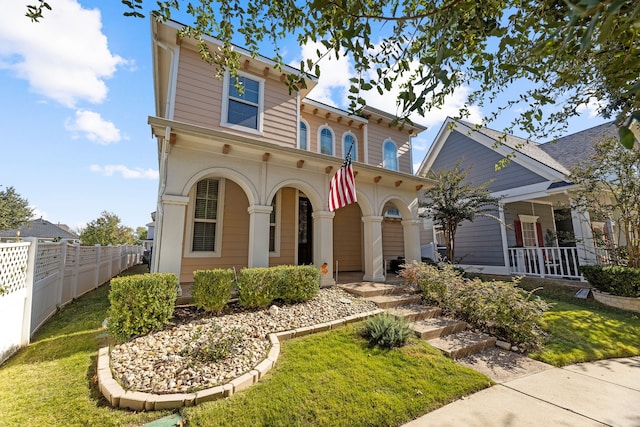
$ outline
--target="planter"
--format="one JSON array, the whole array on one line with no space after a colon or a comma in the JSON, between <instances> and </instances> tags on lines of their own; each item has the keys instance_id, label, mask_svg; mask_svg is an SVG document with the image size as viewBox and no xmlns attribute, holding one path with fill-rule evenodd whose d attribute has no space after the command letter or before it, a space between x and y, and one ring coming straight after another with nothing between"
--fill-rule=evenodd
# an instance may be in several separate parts
<instances>
[{"instance_id":1,"label":"planter","mask_svg":"<svg viewBox=\"0 0 640 427\"><path fill-rule=\"evenodd\" d=\"M601 292L594 289L592 291L595 300L603 304L614 307L622 309L636 312L640 312L640 298L628 297L624 297L612 295L608 293Z\"/></svg>"}]
</instances>

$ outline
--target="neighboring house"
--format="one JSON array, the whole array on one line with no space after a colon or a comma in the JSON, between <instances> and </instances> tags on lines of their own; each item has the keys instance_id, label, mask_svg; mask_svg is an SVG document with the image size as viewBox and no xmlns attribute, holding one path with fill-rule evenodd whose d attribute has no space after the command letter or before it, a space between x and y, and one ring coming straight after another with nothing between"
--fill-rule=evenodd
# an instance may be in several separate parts
<instances>
[{"instance_id":1,"label":"neighboring house","mask_svg":"<svg viewBox=\"0 0 640 427\"><path fill-rule=\"evenodd\" d=\"M75 233L65 224L54 224L42 218L30 221L18 229L9 229L0 231L0 242L14 242L20 239L28 237L36 237L40 241L59 241L66 238L69 242L79 242L79 236Z\"/></svg>"},{"instance_id":2,"label":"neighboring house","mask_svg":"<svg viewBox=\"0 0 640 427\"><path fill-rule=\"evenodd\" d=\"M214 68L202 61L194 40L176 38L176 32L182 26L174 22L158 23L153 21L152 28L156 116L148 119L157 141L160 181L151 271L175 272L182 282L192 282L194 271L199 269L256 267L311 264L324 267L321 282L323 286L334 284L333 270L362 272L364 280L384 280L384 264L392 258L420 259L420 228L422 224L417 207L418 190L432 182L412 174L411 138L425 128L415 125L394 125L393 115L369 107L355 115L310 99L309 93L317 83L315 76L308 76L306 89L291 93L284 83L288 74L300 74L299 70L286 66L278 70L273 61L263 57L253 57L241 48L234 49L242 55L238 75L245 92L238 91L234 79L227 73L222 80L216 79ZM341 166L348 146L352 146L353 167L356 175L357 202L333 212L328 210L329 181ZM220 42L208 37L209 48L214 52Z\"/></svg>"},{"instance_id":3,"label":"neighboring house","mask_svg":"<svg viewBox=\"0 0 640 427\"><path fill-rule=\"evenodd\" d=\"M490 180L489 189L492 195L502 197L499 209L495 213L502 223L490 218L480 217L473 222L463 222L456 235L455 262L467 269L496 274L524 274L557 277L581 278L577 269L578 265L596 264L606 258L606 252L597 245L595 235L604 235L613 240L618 233L614 233L615 222L611 218L601 221L592 220L588 212L571 209L571 193L576 187L571 181L569 169L576 163L587 158L596 142L606 137L617 136L617 130L612 122L558 139L554 142L540 144L462 121L447 119L421 165L417 174L425 177L428 172L451 169L460 161L462 169L469 169L468 181L478 185ZM441 232L429 220L425 220L421 237L425 253L433 253L443 242ZM510 157L510 162L503 168L496 167L504 157Z\"/></svg>"},{"instance_id":4,"label":"neighboring house","mask_svg":"<svg viewBox=\"0 0 640 427\"><path fill-rule=\"evenodd\" d=\"M146 251L152 250L154 238L155 232L155 219L156 213L155 211L150 214L152 215L151 216L152 222L146 224L147 230L147 237L146 239L142 241L142 242Z\"/></svg>"}]
</instances>

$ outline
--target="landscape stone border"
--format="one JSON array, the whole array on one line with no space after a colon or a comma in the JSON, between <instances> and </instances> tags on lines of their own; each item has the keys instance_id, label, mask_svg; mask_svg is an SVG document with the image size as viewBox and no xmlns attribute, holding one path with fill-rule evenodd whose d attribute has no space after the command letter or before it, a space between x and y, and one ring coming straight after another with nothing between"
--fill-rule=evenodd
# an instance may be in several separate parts
<instances>
[{"instance_id":1,"label":"landscape stone border","mask_svg":"<svg viewBox=\"0 0 640 427\"><path fill-rule=\"evenodd\" d=\"M592 291L595 300L603 304L613 307L636 312L640 312L640 298L629 297L625 297L613 295L593 289Z\"/></svg>"},{"instance_id":2,"label":"landscape stone border","mask_svg":"<svg viewBox=\"0 0 640 427\"><path fill-rule=\"evenodd\" d=\"M350 323L354 323L384 312L383 308L372 311L356 314L332 321L315 325L269 334L271 346L266 359L261 362L252 370L225 384L191 393L157 394L125 390L113 377L110 364L109 347L99 348L97 366L97 378L100 391L112 407L138 411L167 410L196 405L201 403L220 399L246 389L256 383L269 371L275 366L280 353L280 346L281 342L294 338L335 329Z\"/></svg>"}]
</instances>

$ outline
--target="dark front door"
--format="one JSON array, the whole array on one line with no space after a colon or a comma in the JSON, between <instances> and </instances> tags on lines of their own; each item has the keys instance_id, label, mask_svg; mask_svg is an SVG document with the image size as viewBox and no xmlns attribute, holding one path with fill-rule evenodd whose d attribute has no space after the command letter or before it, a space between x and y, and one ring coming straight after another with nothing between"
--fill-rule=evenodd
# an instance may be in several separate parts
<instances>
[{"instance_id":1,"label":"dark front door","mask_svg":"<svg viewBox=\"0 0 640 427\"><path fill-rule=\"evenodd\" d=\"M312 237L313 233L312 226L312 207L309 199L303 197L299 197L298 228L298 265L311 264L313 263L312 243Z\"/></svg>"}]
</instances>

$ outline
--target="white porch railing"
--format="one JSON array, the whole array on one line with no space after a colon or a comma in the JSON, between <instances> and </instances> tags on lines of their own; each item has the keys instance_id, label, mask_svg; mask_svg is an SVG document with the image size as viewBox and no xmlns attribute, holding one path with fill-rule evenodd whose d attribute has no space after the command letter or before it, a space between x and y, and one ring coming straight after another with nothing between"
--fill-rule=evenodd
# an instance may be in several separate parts
<instances>
[{"instance_id":1,"label":"white porch railing","mask_svg":"<svg viewBox=\"0 0 640 427\"><path fill-rule=\"evenodd\" d=\"M526 247L522 248L508 248L509 264L509 273L517 275L525 275L545 277L575 279L584 280L578 269L579 266L577 248L573 247Z\"/></svg>"},{"instance_id":2,"label":"white porch railing","mask_svg":"<svg viewBox=\"0 0 640 427\"><path fill-rule=\"evenodd\" d=\"M35 238L26 238L25 242L17 243L0 244L0 315L0 364L20 347L28 344L31 336L41 325L59 309L81 295L96 288L124 270L141 262L144 247L131 245L117 246L82 246L64 241L57 243L38 243Z\"/></svg>"}]
</instances>

